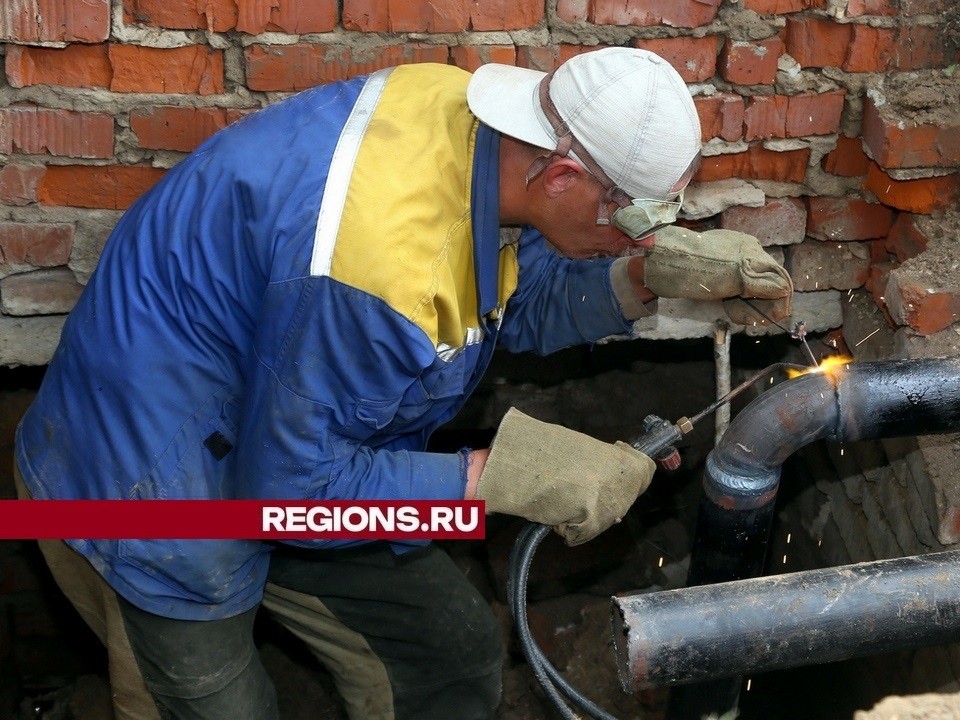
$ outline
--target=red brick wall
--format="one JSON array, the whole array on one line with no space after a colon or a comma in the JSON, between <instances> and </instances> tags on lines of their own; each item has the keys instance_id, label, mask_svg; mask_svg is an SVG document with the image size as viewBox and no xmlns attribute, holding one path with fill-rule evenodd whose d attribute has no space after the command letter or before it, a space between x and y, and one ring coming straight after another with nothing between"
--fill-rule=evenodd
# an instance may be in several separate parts
<instances>
[{"instance_id":1,"label":"red brick wall","mask_svg":"<svg viewBox=\"0 0 960 720\"><path fill-rule=\"evenodd\" d=\"M575 54L611 44L646 48L665 56L691 86L702 121L706 157L696 181L709 193L712 181L741 179L763 189L770 207L731 207L699 221L729 227L754 227L766 211L784 231L785 259L796 276L832 261L855 265L852 270L798 278L802 291L860 287L877 266L904 261L902 245L894 253L883 250L891 227L902 227L901 215L930 213L954 200L960 187L960 121L933 126L892 116L866 89L902 72L939 73L958 62L957 48L946 29L955 0L848 0L829 3L819 0L567 0L275 0L125 0L112 10L110 0L7 0L0 8L4 106L0 107L0 337L0 365L45 362L55 342L64 308L90 273L106 235L119 213L203 139L245 114L298 90L399 63L440 62L472 69L491 61L547 70ZM10 349L17 338L32 343L31 349ZM871 253L843 243L875 243ZM778 214L787 196L796 198L785 215Z\"/></svg>"}]
</instances>

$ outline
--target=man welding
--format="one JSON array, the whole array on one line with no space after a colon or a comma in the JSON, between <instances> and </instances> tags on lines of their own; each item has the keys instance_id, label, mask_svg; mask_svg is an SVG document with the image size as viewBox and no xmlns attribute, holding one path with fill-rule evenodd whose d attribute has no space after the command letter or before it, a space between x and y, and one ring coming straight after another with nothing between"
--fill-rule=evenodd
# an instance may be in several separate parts
<instances>
[{"instance_id":1,"label":"man welding","mask_svg":"<svg viewBox=\"0 0 960 720\"><path fill-rule=\"evenodd\" d=\"M751 237L723 230L699 234L671 226L700 155L700 124L686 85L666 61L640 49L608 48L574 57L552 73L488 64L472 75L448 65L407 65L306 91L245 118L205 142L124 213L67 325L38 395L18 430L16 456L20 497L45 499L484 499L487 509L554 526L570 544L584 543L622 517L653 476L654 462L624 443L610 444L510 411L490 448L448 454L424 452L429 435L457 412L477 385L496 347L541 353L630 332L634 320L653 313L657 296L721 300L744 296L771 318L788 316L792 287L788 274ZM270 720L278 717L275 691L258 657L250 629L261 604L329 667L352 719L491 718L499 700L502 647L490 608L442 551L434 547L382 543L73 539L40 543L59 585L108 648L116 717L130 719ZM750 309L738 302L729 311L734 322L748 322ZM503 226L523 228L516 243L500 241Z\"/></svg>"}]
</instances>

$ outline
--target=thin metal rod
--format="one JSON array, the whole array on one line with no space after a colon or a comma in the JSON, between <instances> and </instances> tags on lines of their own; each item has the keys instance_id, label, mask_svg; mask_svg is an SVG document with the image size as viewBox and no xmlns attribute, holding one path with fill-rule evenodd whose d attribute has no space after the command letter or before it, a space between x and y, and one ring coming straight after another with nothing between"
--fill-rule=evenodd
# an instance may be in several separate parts
<instances>
[{"instance_id":1,"label":"thin metal rod","mask_svg":"<svg viewBox=\"0 0 960 720\"><path fill-rule=\"evenodd\" d=\"M731 378L730 359L731 337L728 323L719 320L715 325L714 338L714 347L716 398L722 398L731 391ZM719 442L729 424L730 418L730 409L728 403L723 403L716 409L715 422L715 444Z\"/></svg>"},{"instance_id":2,"label":"thin metal rod","mask_svg":"<svg viewBox=\"0 0 960 720\"><path fill-rule=\"evenodd\" d=\"M695 424L711 413L722 405L728 402L748 388L776 371L790 369L804 371L809 371L808 367L790 363L775 363L765 368L724 395L689 419L691 424Z\"/></svg>"}]
</instances>

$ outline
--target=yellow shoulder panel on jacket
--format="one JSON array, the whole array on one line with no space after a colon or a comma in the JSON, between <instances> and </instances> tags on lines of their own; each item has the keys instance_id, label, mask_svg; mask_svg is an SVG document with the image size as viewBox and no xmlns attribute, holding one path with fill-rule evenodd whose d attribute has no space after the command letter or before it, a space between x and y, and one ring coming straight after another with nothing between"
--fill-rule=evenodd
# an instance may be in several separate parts
<instances>
[{"instance_id":1,"label":"yellow shoulder panel on jacket","mask_svg":"<svg viewBox=\"0 0 960 720\"><path fill-rule=\"evenodd\" d=\"M383 299L395 310L419 326L436 345L463 346L467 328L478 324L470 207L471 176L477 120L469 111L465 98L469 74L455 67L432 64L402 65L391 72L357 153L331 262L330 277Z\"/></svg>"}]
</instances>

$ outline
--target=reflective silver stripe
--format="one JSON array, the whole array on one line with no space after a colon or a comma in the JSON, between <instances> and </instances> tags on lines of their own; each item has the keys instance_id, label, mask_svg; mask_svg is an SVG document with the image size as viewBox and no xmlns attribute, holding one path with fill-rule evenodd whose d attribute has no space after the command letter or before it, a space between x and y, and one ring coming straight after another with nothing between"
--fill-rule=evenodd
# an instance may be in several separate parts
<instances>
[{"instance_id":1,"label":"reflective silver stripe","mask_svg":"<svg viewBox=\"0 0 960 720\"><path fill-rule=\"evenodd\" d=\"M437 355L445 362L450 362L460 354L466 346L482 343L485 337L485 333L482 327L468 327L465 333L463 346L459 347L455 347L443 342L437 345Z\"/></svg>"},{"instance_id":2,"label":"reflective silver stripe","mask_svg":"<svg viewBox=\"0 0 960 720\"><path fill-rule=\"evenodd\" d=\"M342 130L332 157L316 227L310 269L310 274L314 276L328 276L351 175L359 147L392 68L373 72L367 80Z\"/></svg>"}]
</instances>

